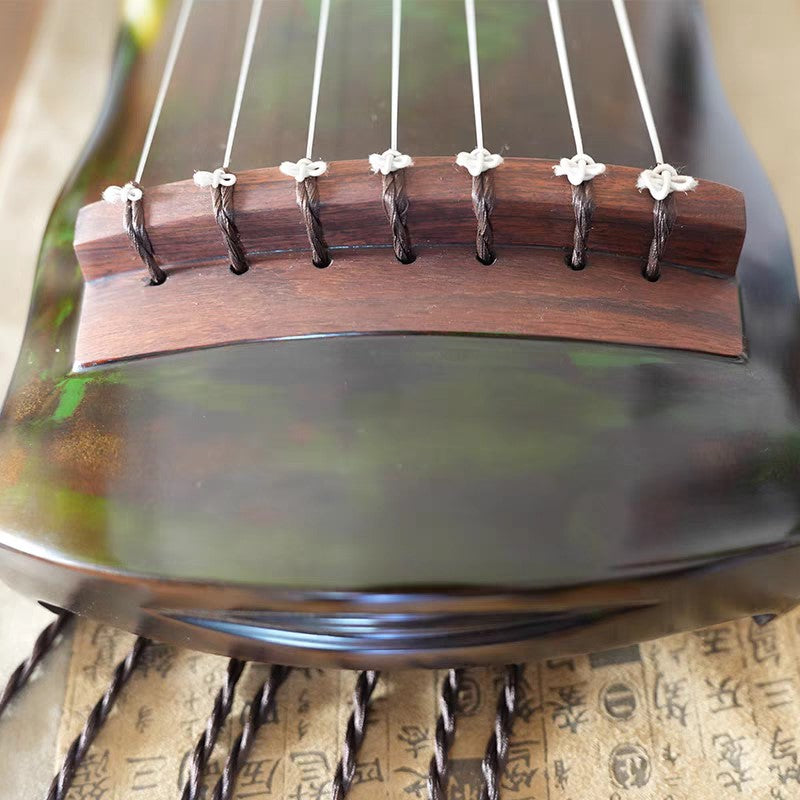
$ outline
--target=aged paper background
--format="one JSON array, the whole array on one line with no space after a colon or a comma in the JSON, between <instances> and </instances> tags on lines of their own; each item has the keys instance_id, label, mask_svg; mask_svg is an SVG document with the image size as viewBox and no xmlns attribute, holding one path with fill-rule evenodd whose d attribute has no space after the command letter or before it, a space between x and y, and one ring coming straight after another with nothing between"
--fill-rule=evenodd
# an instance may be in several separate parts
<instances>
[{"instance_id":1,"label":"aged paper background","mask_svg":"<svg viewBox=\"0 0 800 800\"><path fill-rule=\"evenodd\" d=\"M800 674L800 612L794 612L761 627L749 619L601 654L526 665L502 794L510 800L644 799L671 800L738 796L784 800L800 797ZM225 672L226 659L158 645L147 651L113 718L75 780L71 798L155 800L179 795L192 749L202 731ZM236 800L317 800L328 795L348 716L355 672L294 669L279 692L275 716L261 730L236 787ZM444 672L410 671L385 673L378 683L350 797L354 800L427 798L426 777L436 720L438 688ZM480 762L493 719L502 670L476 669L465 672L450 777L450 800L477 800L481 781ZM58 748L63 753L100 694L115 663L124 657L134 638L107 627L84 623L75 638ZM213 785L245 715L244 707L269 672L265 665L250 665L244 673L231 719L218 744L208 775Z\"/></svg>"},{"instance_id":2,"label":"aged paper background","mask_svg":"<svg viewBox=\"0 0 800 800\"><path fill-rule=\"evenodd\" d=\"M708 633L679 636L604 659L586 658L527 667L523 711L516 727L505 791L508 798L601 799L751 797L784 800L800 796L797 752L798 613L761 632L743 620ZM95 118L106 80L117 0L0 0L0 30L9 4L43 6L27 57L13 29L2 55L23 65L19 86L0 141L0 243L4 257L3 290L0 294L0 386L4 387L12 369L23 328L38 244L51 204ZM96 745L71 797L101 800L177 796L182 759L202 727L226 660L159 647L146 661ZM800 239L800 160L786 156L800 132L795 76L800 72L800 5L794 0L705 0L722 78L731 102L777 187L796 246ZM51 658L0 729L0 799L13 800L42 797L55 767L56 729L60 753L104 687L114 661L122 657L131 637L86 623ZM238 787L238 797L314 798L323 790L343 734L353 673L295 673L282 689L276 721L264 728ZM422 797L440 673L395 673L381 683L353 798ZM471 798L477 790L477 760L488 734L498 673L478 671L468 674L454 755L452 798ZM0 679L4 681L50 616L42 608L0 585ZM240 725L241 706L267 671L251 665L242 680L235 713L219 747L216 768ZM15 175L25 175L26 192L19 193ZM4 78L11 73L0 55Z\"/></svg>"}]
</instances>

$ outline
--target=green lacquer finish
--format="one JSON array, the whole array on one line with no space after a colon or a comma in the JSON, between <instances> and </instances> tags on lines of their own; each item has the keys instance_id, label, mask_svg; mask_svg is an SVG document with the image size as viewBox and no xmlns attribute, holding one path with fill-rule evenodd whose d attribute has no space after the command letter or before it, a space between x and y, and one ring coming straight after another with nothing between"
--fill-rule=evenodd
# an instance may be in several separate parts
<instances>
[{"instance_id":1,"label":"green lacquer finish","mask_svg":"<svg viewBox=\"0 0 800 800\"><path fill-rule=\"evenodd\" d=\"M662 135L675 163L703 165L698 175L742 187L748 202L748 237L739 270L749 357L743 360L597 344L493 337L347 336L252 344L192 351L73 374L70 364L82 284L70 243L77 208L107 183L124 181L135 158L139 116L149 100L138 89L155 74L164 47L139 59L124 36L117 66L117 98L76 177L60 201L45 236L28 329L0 427L0 525L6 549L50 562L70 562L84 575L148 576L175 587L192 580L209 587L207 610L229 607L225 586L305 592L409 592L555 590L635 584L735 557L794 549L800 509L798 402L800 318L787 239L775 200L720 97L696 10L678 3L667 49L645 66L685 86L685 117L705 120L702 132L666 122ZM522 92L534 58L549 92L558 88L548 52L519 51L542 34L543 19L512 2L510 14L485 41L487 80L506 79L507 93ZM381 132L330 106L349 83L344 18L332 28L332 64L338 64L323 88L323 155L351 157L377 149ZM297 89L285 77L271 82L257 69L268 119L259 132L244 119L241 166L259 166L296 154L299 138L288 139L300 110L291 105L281 122L275 108ZM468 113L457 125L422 90L408 101L410 152L454 151L470 143ZM153 157L154 183L176 178L176 114L208 114L178 67L176 93ZM615 163L647 163L645 142L632 146L607 125L615 109L594 108L583 98L594 152ZM47 594L42 578L20 578L27 570L15 556L7 573L44 599L98 610L71 584ZM411 4L408 31L428 32L435 22L457 32L462 4L443 4L435 20L424 4ZM538 153L520 151L532 127L523 113L497 121L507 124L514 155L566 155L545 142ZM280 4L298 49L314 29L311 6ZM568 20L579 39L612 24L590 3ZM566 142L558 95L543 104L549 121L541 140ZM665 82L655 82L653 103L664 120L676 101ZM455 54L440 65L444 85L467 87ZM641 7L634 21L641 34L665 12L658 3ZM753 605L786 604L793 591L783 582L778 597L754 591ZM722 598L711 617L753 610ZM190 143L191 167L207 168L214 160ZM621 75L616 53L601 68L611 82ZM686 612L676 628L710 619ZM197 49L208 39L195 29L187 47ZM198 647L232 649L198 635ZM341 133L346 115L355 120L351 139ZM197 134L201 142L216 135L215 123ZM117 619L141 629L132 610ZM371 109L374 89L358 85ZM432 119L429 145L420 117ZM216 11L200 3L209 26ZM587 70L586 56L576 58L576 71ZM674 624L661 617L654 635ZM236 6L230 26L247 10Z\"/></svg>"}]
</instances>

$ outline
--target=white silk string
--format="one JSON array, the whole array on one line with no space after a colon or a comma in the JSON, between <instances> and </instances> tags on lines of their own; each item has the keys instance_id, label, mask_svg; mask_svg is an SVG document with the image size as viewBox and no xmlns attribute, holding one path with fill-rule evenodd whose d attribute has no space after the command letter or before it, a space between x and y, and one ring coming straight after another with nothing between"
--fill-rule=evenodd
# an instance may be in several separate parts
<instances>
[{"instance_id":1,"label":"white silk string","mask_svg":"<svg viewBox=\"0 0 800 800\"><path fill-rule=\"evenodd\" d=\"M557 176L565 176L573 186L577 186L605 172L605 164L595 162L584 150L567 51L565 38L560 11L559 0L548 0L548 6L555 42L563 85L577 154L570 159L562 158L559 163L552 168Z\"/></svg>"},{"instance_id":2,"label":"white silk string","mask_svg":"<svg viewBox=\"0 0 800 800\"><path fill-rule=\"evenodd\" d=\"M465 11L473 105L476 139L476 148L470 152L461 151L456 158L456 163L460 166L465 167L474 178L482 173L497 166L503 162L503 158L498 154L493 154L485 148L484 143L480 88L475 0L465 0Z\"/></svg>"},{"instance_id":3,"label":"white silk string","mask_svg":"<svg viewBox=\"0 0 800 800\"><path fill-rule=\"evenodd\" d=\"M624 0L612 0L612 2L627 58L656 162L654 169L647 169L641 172L637 181L637 189L648 189L654 200L663 200L674 191L690 191L696 188L698 181L691 176L679 174L673 166L665 162L646 88Z\"/></svg>"},{"instance_id":4,"label":"white silk string","mask_svg":"<svg viewBox=\"0 0 800 800\"><path fill-rule=\"evenodd\" d=\"M236 181L236 175L228 172L245 90L248 77L263 4L263 0L253 0L245 41L227 140L222 166L212 172L204 171L195 171L194 176L194 181L197 186L215 188L222 185L232 186Z\"/></svg>"},{"instance_id":5,"label":"white silk string","mask_svg":"<svg viewBox=\"0 0 800 800\"><path fill-rule=\"evenodd\" d=\"M142 191L136 184L141 182L152 145L174 69L195 0L183 0L176 23L158 90L133 183L129 183L122 187L116 186L110 186L103 193L103 199L109 202L123 202L127 200L135 201L142 199Z\"/></svg>"},{"instance_id":6,"label":"white silk string","mask_svg":"<svg viewBox=\"0 0 800 800\"><path fill-rule=\"evenodd\" d=\"M382 153L374 153L369 156L369 162L373 172L387 175L395 171L411 166L413 162L411 156L401 153L398 149L399 86L401 27L402 9L402 0L392 0L391 61L391 124L390 147Z\"/></svg>"},{"instance_id":7,"label":"white silk string","mask_svg":"<svg viewBox=\"0 0 800 800\"><path fill-rule=\"evenodd\" d=\"M327 169L327 163L323 161L312 161L317 116L327 32L330 10L330 0L322 0L320 7L310 109L306 150L306 156L295 162L283 161L279 168L282 173L294 178L299 183L309 177L317 177L325 173Z\"/></svg>"}]
</instances>

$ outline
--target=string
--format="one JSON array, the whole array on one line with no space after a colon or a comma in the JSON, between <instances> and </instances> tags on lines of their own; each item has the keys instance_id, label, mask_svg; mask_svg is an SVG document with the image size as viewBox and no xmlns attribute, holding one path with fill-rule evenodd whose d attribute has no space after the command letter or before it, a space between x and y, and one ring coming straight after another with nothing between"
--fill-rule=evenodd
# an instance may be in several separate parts
<instances>
[{"instance_id":1,"label":"string","mask_svg":"<svg viewBox=\"0 0 800 800\"><path fill-rule=\"evenodd\" d=\"M475 6L474 0L465 0L465 9L470 67L474 117L475 121L476 143L476 149L484 149L484 144L480 88L477 42L477 32Z\"/></svg>"},{"instance_id":2,"label":"string","mask_svg":"<svg viewBox=\"0 0 800 800\"><path fill-rule=\"evenodd\" d=\"M402 0L393 0L392 11L392 36L391 45L392 49L391 64L391 142L390 146L392 150L397 151L398 147L399 87L400 44L401 38L401 22Z\"/></svg>"},{"instance_id":3,"label":"string","mask_svg":"<svg viewBox=\"0 0 800 800\"><path fill-rule=\"evenodd\" d=\"M459 166L465 167L474 178L502 163L504 159L498 154L492 154L484 146L480 87L475 0L464 0L471 82L476 139L476 148L470 152L461 152L457 155L456 162Z\"/></svg>"},{"instance_id":4,"label":"string","mask_svg":"<svg viewBox=\"0 0 800 800\"><path fill-rule=\"evenodd\" d=\"M223 164L223 169L227 169L230 164L232 150L237 128L246 84L249 73L259 21L263 5L263 0L253 0L243 53L230 125Z\"/></svg>"},{"instance_id":5,"label":"string","mask_svg":"<svg viewBox=\"0 0 800 800\"><path fill-rule=\"evenodd\" d=\"M653 115L625 5L623 0L612 0L613 6L629 65L655 158L656 168L643 170L637 181L637 187L641 190L647 188L655 201L661 201L674 191L690 191L696 188L698 184L697 180L688 175L680 175L672 165L665 163Z\"/></svg>"},{"instance_id":6,"label":"string","mask_svg":"<svg viewBox=\"0 0 800 800\"><path fill-rule=\"evenodd\" d=\"M613 5L632 76L654 154L656 163L661 164L665 163L643 76L625 5L623 0L612 0Z\"/></svg>"},{"instance_id":7,"label":"string","mask_svg":"<svg viewBox=\"0 0 800 800\"><path fill-rule=\"evenodd\" d=\"M314 70L306 152L306 158L310 160L313 156L313 148L317 114L321 83L325 47L329 15L330 7L330 0L322 0L320 8L319 22L317 38Z\"/></svg>"},{"instance_id":8,"label":"string","mask_svg":"<svg viewBox=\"0 0 800 800\"><path fill-rule=\"evenodd\" d=\"M560 70L577 154L583 154L583 145L573 86L560 11L559 0L548 0L548 6L557 52Z\"/></svg>"},{"instance_id":9,"label":"string","mask_svg":"<svg viewBox=\"0 0 800 800\"><path fill-rule=\"evenodd\" d=\"M374 173L381 173L385 178L393 173L412 165L413 161L409 155L401 153L397 148L398 144L399 96L400 53L401 31L402 0L392 0L391 47L391 122L390 147L382 153L374 153L369 156L369 163ZM397 200L394 189L386 197L392 210L387 207L387 213L391 219L395 217L395 206ZM405 253L402 260L406 260L409 256L410 251ZM407 204L407 200L402 200L400 204Z\"/></svg>"},{"instance_id":10,"label":"string","mask_svg":"<svg viewBox=\"0 0 800 800\"><path fill-rule=\"evenodd\" d=\"M134 181L136 185L140 183L151 148L173 72L193 5L195 0L183 0L174 32L149 124Z\"/></svg>"},{"instance_id":11,"label":"string","mask_svg":"<svg viewBox=\"0 0 800 800\"><path fill-rule=\"evenodd\" d=\"M559 65L577 154L571 158L563 158L553 168L556 176L565 176L574 187L578 187L605 171L605 165L594 161L584 150L567 51L564 31L560 11L559 0L548 0L548 6L558 58ZM583 232L577 232L576 241L585 242L588 228L585 236ZM576 255L575 258L581 261L580 257ZM578 210L576 205L576 215Z\"/></svg>"}]
</instances>

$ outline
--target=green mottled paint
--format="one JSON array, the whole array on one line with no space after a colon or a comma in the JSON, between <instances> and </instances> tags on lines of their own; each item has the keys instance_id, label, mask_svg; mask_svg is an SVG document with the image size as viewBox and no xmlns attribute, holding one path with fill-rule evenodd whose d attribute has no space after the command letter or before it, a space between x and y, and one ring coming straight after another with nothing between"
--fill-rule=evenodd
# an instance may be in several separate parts
<instances>
[{"instance_id":1,"label":"green mottled paint","mask_svg":"<svg viewBox=\"0 0 800 800\"><path fill-rule=\"evenodd\" d=\"M68 296L63 298L59 305L54 321L55 328L59 328L74 310L74 300Z\"/></svg>"},{"instance_id":2,"label":"green mottled paint","mask_svg":"<svg viewBox=\"0 0 800 800\"><path fill-rule=\"evenodd\" d=\"M119 383L120 377L116 371L108 373L89 373L69 376L60 382L56 388L60 393L59 402L51 417L52 422L61 422L71 417L77 410L85 396L87 386L92 383Z\"/></svg>"},{"instance_id":3,"label":"green mottled paint","mask_svg":"<svg viewBox=\"0 0 800 800\"><path fill-rule=\"evenodd\" d=\"M85 395L86 385L88 381L87 376L73 376L65 379L59 384L60 395L59 402L51 418L55 422L60 422L71 417L79 407Z\"/></svg>"}]
</instances>

